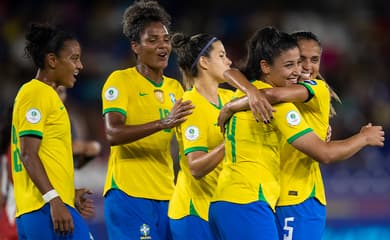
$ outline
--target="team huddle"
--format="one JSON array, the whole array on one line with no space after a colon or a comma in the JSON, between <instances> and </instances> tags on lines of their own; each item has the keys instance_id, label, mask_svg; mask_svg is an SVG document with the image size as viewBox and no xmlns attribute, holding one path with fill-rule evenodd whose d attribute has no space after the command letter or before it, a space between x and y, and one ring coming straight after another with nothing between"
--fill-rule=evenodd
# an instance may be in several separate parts
<instances>
[{"instance_id":1,"label":"team huddle","mask_svg":"<svg viewBox=\"0 0 390 240\"><path fill-rule=\"evenodd\" d=\"M347 159L366 146L384 146L384 132L381 127L368 124L362 127L358 133L346 139L332 141L329 120L332 112L331 99L335 94L319 73L322 47L318 37L312 32L297 32L289 34L270 26L258 29L247 42L247 50L244 64L237 69L233 68L222 41L213 35L202 33L189 36L183 33L169 34L170 16L156 1L137 1L127 8L123 16L123 31L136 58L136 66L111 72L103 87L101 94L106 139L111 145L104 191L104 216L109 239L229 239L270 239L321 239L325 228L326 202L324 186L319 165ZM93 214L93 206L86 196L88 189L75 189L70 122L67 111L56 90L60 85L69 88L74 86L78 73L83 69L80 44L73 35L46 24L32 24L26 36L26 51L38 68L37 76L21 87L15 99L12 123L11 153L16 205L16 221L19 239L94 239L83 218ZM184 84L163 74L172 50L176 55ZM173 136L177 140L180 168L175 182L171 146ZM226 82L237 90L224 89L219 86Z\"/></svg>"}]
</instances>

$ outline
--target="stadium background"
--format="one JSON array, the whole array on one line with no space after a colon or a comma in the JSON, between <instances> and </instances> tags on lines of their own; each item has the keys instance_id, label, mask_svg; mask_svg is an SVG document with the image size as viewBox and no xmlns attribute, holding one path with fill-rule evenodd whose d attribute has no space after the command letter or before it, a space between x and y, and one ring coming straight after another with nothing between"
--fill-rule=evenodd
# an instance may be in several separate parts
<instances>
[{"instance_id":1,"label":"stadium background","mask_svg":"<svg viewBox=\"0 0 390 240\"><path fill-rule=\"evenodd\" d=\"M383 125L388 135L390 127L390 1L382 1L348 0L344 1L332 0L311 1L307 0L291 1L272 0L266 1L199 0L195 2L164 0L160 2L172 16L172 30L187 33L207 32L214 34L223 41L231 59L237 63L245 53L245 41L256 28L272 25L288 32L299 30L312 31L318 35L323 45L323 54L321 71L323 75L341 97L343 104L335 104L338 114L332 121L333 139L343 138L357 132L363 124L370 122ZM18 88L21 84L35 76L36 71L29 60L24 57L24 30L30 21L47 21L59 24L76 34L82 45L82 59L84 67L74 88L68 91L67 107L80 138L95 139L103 143L103 152L99 157L84 168L76 171L76 186L89 186L94 192L94 198L98 207L95 218L88 221L97 240L106 239L103 215L102 189L109 148L104 138L100 96L101 87L110 72L116 69L125 68L134 62L134 57L130 53L129 44L121 32L121 17L124 10L133 1L44 1L40 0L28 1L0 0L0 66L1 72L0 109L2 113L11 104ZM349 161L322 167L328 200L327 221L327 228L324 239L390 239L390 141L387 140L385 148L366 148ZM174 56L172 56L165 75L179 78Z\"/></svg>"}]
</instances>

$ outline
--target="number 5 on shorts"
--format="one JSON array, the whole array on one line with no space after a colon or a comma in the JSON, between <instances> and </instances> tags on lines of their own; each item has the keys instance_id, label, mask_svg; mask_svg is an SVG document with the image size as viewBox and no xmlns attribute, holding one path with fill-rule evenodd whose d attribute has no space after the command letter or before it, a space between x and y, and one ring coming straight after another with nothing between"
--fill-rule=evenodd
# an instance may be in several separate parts
<instances>
[{"instance_id":1,"label":"number 5 on shorts","mask_svg":"<svg viewBox=\"0 0 390 240\"><path fill-rule=\"evenodd\" d=\"M290 222L293 222L294 221L294 217L288 217L284 219L284 225L283 230L288 231L286 232L288 233L283 235L283 240L292 240L293 238L293 228L292 226L288 226L289 221Z\"/></svg>"}]
</instances>

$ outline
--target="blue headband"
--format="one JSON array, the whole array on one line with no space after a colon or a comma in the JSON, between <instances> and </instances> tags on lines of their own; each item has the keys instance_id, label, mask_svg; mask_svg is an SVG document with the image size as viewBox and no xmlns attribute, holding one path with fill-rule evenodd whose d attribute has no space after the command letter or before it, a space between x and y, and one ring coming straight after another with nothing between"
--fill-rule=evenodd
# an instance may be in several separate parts
<instances>
[{"instance_id":1,"label":"blue headband","mask_svg":"<svg viewBox=\"0 0 390 240\"><path fill-rule=\"evenodd\" d=\"M200 58L210 46L213 42L217 40L216 36L215 38L214 36L213 39L212 37L210 41L209 39L209 41L202 49L195 60L191 67L191 71L193 69L198 62Z\"/></svg>"}]
</instances>

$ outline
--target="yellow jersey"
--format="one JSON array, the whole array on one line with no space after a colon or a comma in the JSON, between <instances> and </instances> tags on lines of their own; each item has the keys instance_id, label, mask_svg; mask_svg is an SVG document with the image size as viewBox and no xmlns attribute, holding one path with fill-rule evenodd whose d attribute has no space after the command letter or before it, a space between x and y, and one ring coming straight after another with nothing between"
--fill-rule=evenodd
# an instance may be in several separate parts
<instances>
[{"instance_id":1,"label":"yellow jersey","mask_svg":"<svg viewBox=\"0 0 390 240\"><path fill-rule=\"evenodd\" d=\"M208 211L211 198L217 184L218 176L222 166L220 164L212 171L200 179L197 179L191 175L186 155L195 151L201 151L208 152L212 150L223 142L223 136L218 125L217 121L220 110L224 104L232 99L233 95L232 91L224 89L218 89L219 105L217 106L211 103L194 88L185 92L183 96L183 100L191 100L195 107L192 114L188 116L186 121L177 127L176 133L180 151L180 169L173 196L169 204L168 215L171 219L179 219L190 215L197 216L207 221L208 219Z\"/></svg>"},{"instance_id":2,"label":"yellow jersey","mask_svg":"<svg viewBox=\"0 0 390 240\"><path fill-rule=\"evenodd\" d=\"M115 146L111 146L106 179L104 189L104 195L111 188L119 189L131 196L135 197L159 200L169 200L172 195L174 187L174 181L173 162L170 151L170 143L174 133L174 129L167 129L155 133L151 135L130 143ZM138 72L135 67L126 69L114 71L107 79L102 89L103 115L109 112L118 112L125 115L125 125L135 125L142 124L164 118L168 115L176 100L182 97L183 93L183 89L177 80L164 76L160 85L147 79Z\"/></svg>"},{"instance_id":3,"label":"yellow jersey","mask_svg":"<svg viewBox=\"0 0 390 240\"><path fill-rule=\"evenodd\" d=\"M242 112L235 113L227 125L225 150L225 156L216 191L212 201L225 201L242 204L245 204L257 201L265 201L273 210L280 193L280 152L281 148L286 141L290 143L301 136L312 131L304 121L295 105L290 103L281 103L274 106L275 110L274 117L269 124L260 123L256 122L250 110ZM273 86L261 81L256 81L252 83L258 88L269 88ZM243 96L243 92L238 92L237 97Z\"/></svg>"},{"instance_id":4,"label":"yellow jersey","mask_svg":"<svg viewBox=\"0 0 390 240\"><path fill-rule=\"evenodd\" d=\"M288 143L283 148L281 154L281 192L280 197L277 203L278 206L295 205L303 202L310 197L315 197L324 205L326 205L325 191L320 169L319 163L305 154L296 149ZM313 79L300 83L307 88L310 94L311 98L304 103L294 103L301 113L303 118L307 123L321 139L325 140L327 135L327 130L329 126L330 100L329 90L326 83L322 80Z\"/></svg>"},{"instance_id":5,"label":"yellow jersey","mask_svg":"<svg viewBox=\"0 0 390 240\"><path fill-rule=\"evenodd\" d=\"M31 212L40 209L45 203L42 198L42 194L31 180L20 158L20 138L24 136L35 136L41 138L38 154L46 172L51 184L61 197L62 201L70 206L74 207L74 196L75 192L74 183L74 172L71 139L71 132L69 116L65 107L54 88L38 80L33 79L21 87L17 94L14 104L12 124L12 143L11 147L12 155L12 174L14 182L14 190L16 205L16 216Z\"/></svg>"}]
</instances>

